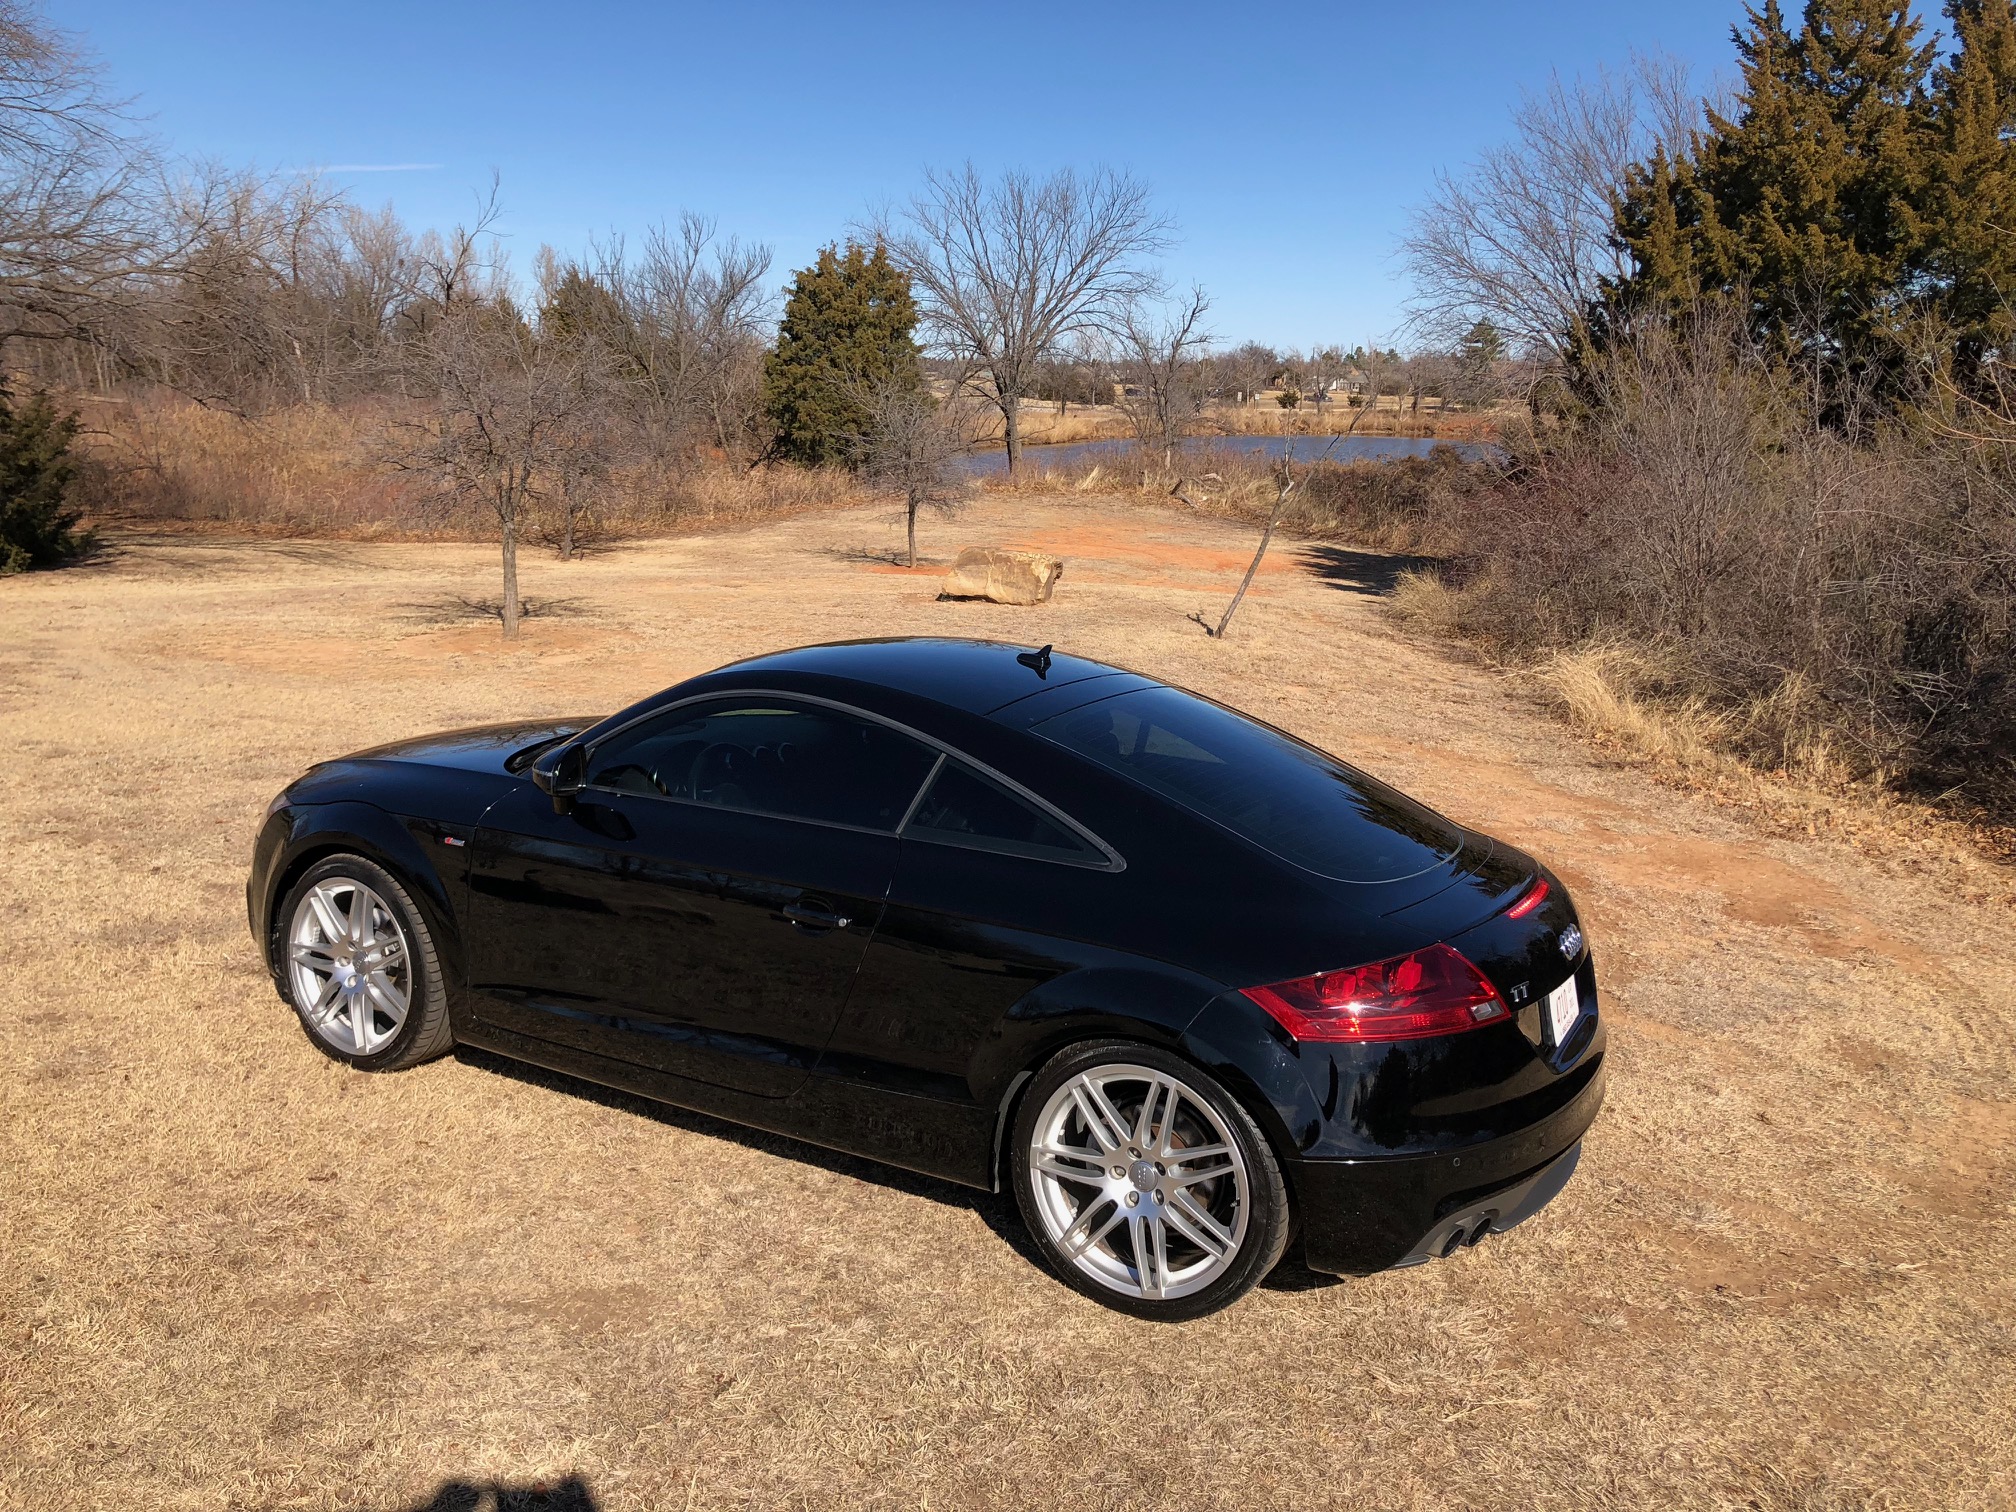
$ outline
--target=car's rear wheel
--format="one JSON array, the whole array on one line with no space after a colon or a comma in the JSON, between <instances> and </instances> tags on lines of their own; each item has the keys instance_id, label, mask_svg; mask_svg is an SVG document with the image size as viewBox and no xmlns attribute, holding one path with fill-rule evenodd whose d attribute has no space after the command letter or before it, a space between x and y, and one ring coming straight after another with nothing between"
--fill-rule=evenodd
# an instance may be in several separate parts
<instances>
[{"instance_id":1,"label":"car's rear wheel","mask_svg":"<svg viewBox=\"0 0 2016 1512\"><path fill-rule=\"evenodd\" d=\"M309 869L290 889L276 917L281 927L275 943L287 995L311 1041L331 1057L364 1069L396 1069L444 1054L453 1044L437 953L425 921L406 889L383 868L358 855L332 855Z\"/></svg>"},{"instance_id":2,"label":"car's rear wheel","mask_svg":"<svg viewBox=\"0 0 2016 1512\"><path fill-rule=\"evenodd\" d=\"M1171 1320L1195 1317L1229 1305L1263 1279L1282 1258L1291 1225L1286 1181L1265 1137L1246 1110L1208 1073L1173 1054L1139 1043L1105 1041L1068 1048L1039 1070L1022 1098L1013 1136L1013 1174L1018 1202L1030 1231L1059 1276L1086 1295L1136 1316Z\"/></svg>"}]
</instances>

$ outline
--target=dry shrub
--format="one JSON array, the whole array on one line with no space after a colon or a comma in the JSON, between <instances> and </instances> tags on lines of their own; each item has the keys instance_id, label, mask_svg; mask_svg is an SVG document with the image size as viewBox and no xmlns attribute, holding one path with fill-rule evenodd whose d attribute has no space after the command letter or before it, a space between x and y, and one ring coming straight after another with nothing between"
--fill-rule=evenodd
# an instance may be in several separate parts
<instances>
[{"instance_id":1,"label":"dry shrub","mask_svg":"<svg viewBox=\"0 0 2016 1512\"><path fill-rule=\"evenodd\" d=\"M1816 417L1792 376L1762 360L1729 323L1705 316L1681 336L1653 335L1594 373L1592 419L1524 455L1503 483L1465 499L1461 546L1442 571L1449 595L1434 611L1447 629L1549 668L1548 681L1584 718L1622 730L1638 727L1655 750L1711 746L1759 766L1831 782L1869 780L1963 794L1978 807L2007 809L2016 794L2016 425L2009 440L1896 419L1855 437Z\"/></svg>"},{"instance_id":2,"label":"dry shrub","mask_svg":"<svg viewBox=\"0 0 2016 1512\"><path fill-rule=\"evenodd\" d=\"M856 476L842 468L807 469L786 465L764 465L752 469L724 462L688 470L665 479L660 485L661 523L687 527L735 524L860 504L868 497Z\"/></svg>"},{"instance_id":3,"label":"dry shrub","mask_svg":"<svg viewBox=\"0 0 2016 1512\"><path fill-rule=\"evenodd\" d=\"M1424 457L1295 465L1300 481L1282 525L1288 533L1309 538L1348 540L1356 544L1406 552L1453 550L1477 501L1488 497L1503 475L1495 463L1466 460L1454 447L1438 446ZM1276 503L1275 462L1266 455L1191 443L1174 471L1163 469L1159 459L1132 450L1103 459L1048 466L1036 455L1017 474L991 473L979 483L984 492L1051 494L1060 491L1146 496L1171 501L1206 514L1258 524L1266 521Z\"/></svg>"},{"instance_id":4,"label":"dry shrub","mask_svg":"<svg viewBox=\"0 0 2016 1512\"><path fill-rule=\"evenodd\" d=\"M497 526L487 512L447 498L428 476L391 466L392 432L403 415L391 402L296 406L250 417L156 394L128 400L89 399L79 402L86 424L80 502L95 520L228 528L240 532L363 538L491 539ZM575 532L577 543L743 523L858 503L863 496L851 473L770 465L753 469L718 458L676 468L643 464L613 470ZM545 489L525 527L528 539L558 541L558 524L544 516L558 489Z\"/></svg>"},{"instance_id":5,"label":"dry shrub","mask_svg":"<svg viewBox=\"0 0 2016 1512\"><path fill-rule=\"evenodd\" d=\"M1386 460L1296 464L1299 483L1281 523L1285 533L1306 538L1345 540L1358 545L1410 554L1454 551L1479 500L1487 498L1503 476L1496 463L1467 460L1452 447L1437 446L1427 456ZM1209 515L1260 525L1270 516L1276 501L1275 462L1266 455L1191 444L1175 472L1138 453L1045 468L1039 459L1014 476L991 474L980 485L988 492L1054 493L1062 488L1081 493L1134 494L1172 502Z\"/></svg>"},{"instance_id":6,"label":"dry shrub","mask_svg":"<svg viewBox=\"0 0 2016 1512\"><path fill-rule=\"evenodd\" d=\"M374 459L388 415L382 406L298 406L253 418L162 395L125 399L88 399L79 406L85 425L80 503L96 519L229 525L248 530L359 536L467 533L478 522L456 519L413 478L393 474Z\"/></svg>"},{"instance_id":7,"label":"dry shrub","mask_svg":"<svg viewBox=\"0 0 2016 1512\"><path fill-rule=\"evenodd\" d=\"M1439 552L1451 549L1459 539L1472 503L1486 494L1499 479L1499 469L1490 463L1467 460L1451 446L1437 446L1424 457L1314 465L1297 495L1289 521L1299 532L1313 536L1347 538L1360 544L1407 552Z\"/></svg>"}]
</instances>

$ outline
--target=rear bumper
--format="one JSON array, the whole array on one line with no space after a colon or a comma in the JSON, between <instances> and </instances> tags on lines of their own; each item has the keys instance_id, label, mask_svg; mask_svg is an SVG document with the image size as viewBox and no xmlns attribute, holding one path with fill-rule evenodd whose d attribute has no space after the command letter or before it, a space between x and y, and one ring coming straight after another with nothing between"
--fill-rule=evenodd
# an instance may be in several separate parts
<instances>
[{"instance_id":1,"label":"rear bumper","mask_svg":"<svg viewBox=\"0 0 2016 1512\"><path fill-rule=\"evenodd\" d=\"M1597 1114L1605 1089L1601 1067L1580 1094L1548 1117L1512 1135L1446 1153L1359 1160L1291 1160L1288 1172L1299 1206L1306 1265L1313 1270L1341 1275L1364 1274L1422 1262L1524 1221L1560 1193L1579 1161L1581 1138Z\"/></svg>"}]
</instances>

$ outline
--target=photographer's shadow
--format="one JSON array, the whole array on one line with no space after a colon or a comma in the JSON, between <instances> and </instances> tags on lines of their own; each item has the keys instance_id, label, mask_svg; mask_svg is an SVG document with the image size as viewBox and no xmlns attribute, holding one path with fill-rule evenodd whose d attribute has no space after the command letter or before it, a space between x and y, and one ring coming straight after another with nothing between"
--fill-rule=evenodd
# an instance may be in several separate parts
<instances>
[{"instance_id":1,"label":"photographer's shadow","mask_svg":"<svg viewBox=\"0 0 2016 1512\"><path fill-rule=\"evenodd\" d=\"M398 1512L600 1512L600 1506L584 1480L574 1475L561 1481L513 1486L496 1482L444 1481L429 1500L400 1508Z\"/></svg>"}]
</instances>

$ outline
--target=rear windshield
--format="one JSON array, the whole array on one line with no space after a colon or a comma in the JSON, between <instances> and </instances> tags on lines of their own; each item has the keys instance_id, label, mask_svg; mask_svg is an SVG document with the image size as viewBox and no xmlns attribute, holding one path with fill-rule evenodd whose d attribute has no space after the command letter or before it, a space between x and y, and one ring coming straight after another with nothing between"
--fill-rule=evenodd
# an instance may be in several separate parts
<instances>
[{"instance_id":1,"label":"rear windshield","mask_svg":"<svg viewBox=\"0 0 2016 1512\"><path fill-rule=\"evenodd\" d=\"M1034 733L1129 778L1309 871L1351 883L1378 883L1415 876L1452 857L1461 846L1461 832L1436 813L1319 750L1205 700L1170 688L1149 688L1102 700L1036 724Z\"/></svg>"}]
</instances>

